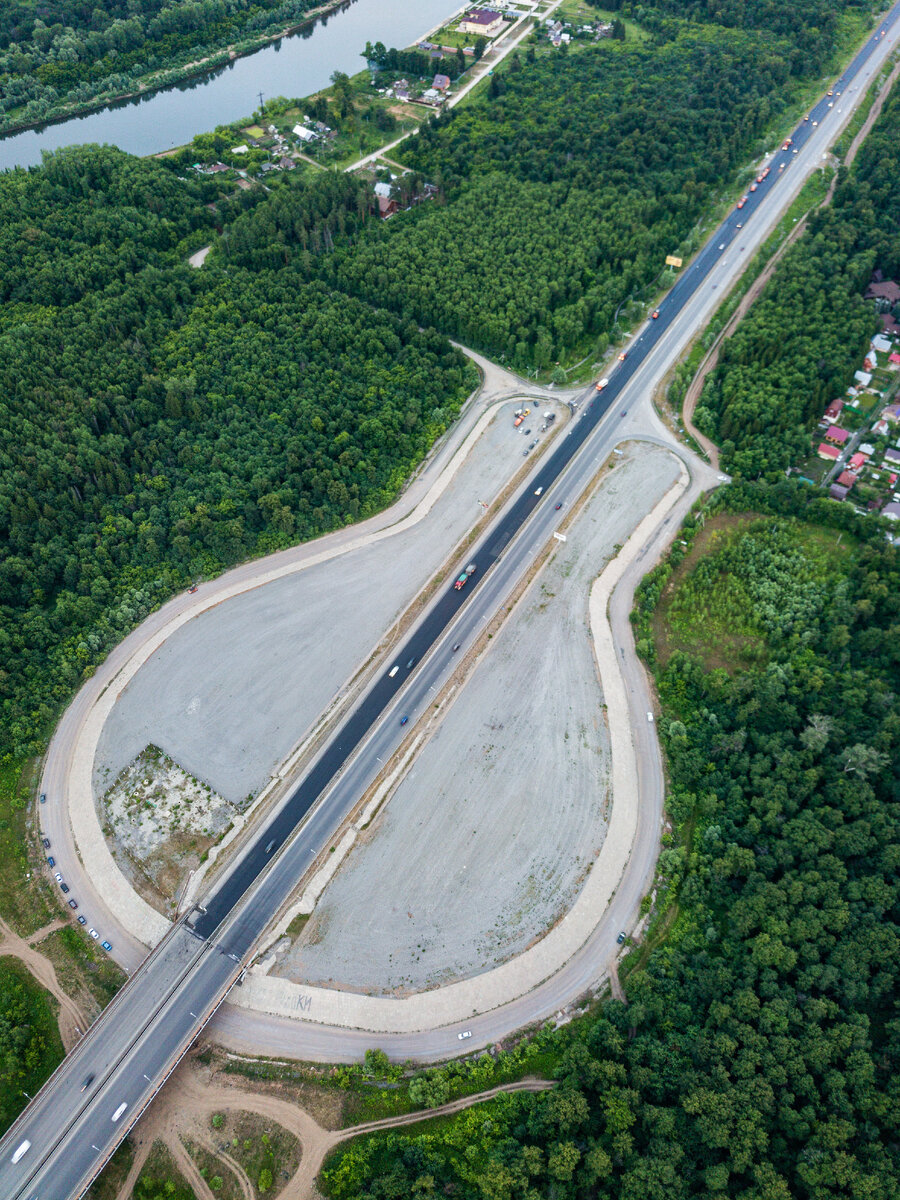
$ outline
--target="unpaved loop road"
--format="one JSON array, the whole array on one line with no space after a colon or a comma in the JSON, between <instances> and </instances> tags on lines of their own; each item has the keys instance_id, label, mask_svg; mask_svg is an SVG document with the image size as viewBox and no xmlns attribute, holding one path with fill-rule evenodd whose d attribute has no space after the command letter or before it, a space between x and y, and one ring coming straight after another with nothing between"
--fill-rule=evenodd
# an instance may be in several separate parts
<instances>
[{"instance_id":1,"label":"unpaved loop road","mask_svg":"<svg viewBox=\"0 0 900 1200\"><path fill-rule=\"evenodd\" d=\"M57 920L37 931L27 940L21 938L0 918L0 956L11 956L21 961L41 986L51 993L59 1005L58 1023L62 1042L67 1053L73 1048L89 1023L88 1019L75 1001L69 997L59 984L53 964L33 947L50 933L69 925L66 920Z\"/></svg>"},{"instance_id":2,"label":"unpaved loop road","mask_svg":"<svg viewBox=\"0 0 900 1200\"><path fill-rule=\"evenodd\" d=\"M118 1193L117 1200L129 1200L155 1141L163 1142L200 1200L216 1200L185 1147L188 1140L200 1144L224 1161L237 1177L247 1200L252 1200L255 1194L247 1175L233 1159L219 1150L210 1134L212 1116L218 1113L254 1113L276 1123L297 1137L301 1146L301 1163L293 1177L277 1194L279 1200L313 1200L318 1195L314 1183L327 1154L341 1142L373 1132L414 1124L436 1117L451 1115L505 1093L523 1091L536 1094L553 1088L554 1082L531 1077L449 1102L439 1108L418 1111L337 1130L325 1129L297 1104L264 1092L245 1090L229 1076L208 1078L189 1061L178 1069L142 1121L137 1133L131 1135L136 1150L129 1174Z\"/></svg>"}]
</instances>

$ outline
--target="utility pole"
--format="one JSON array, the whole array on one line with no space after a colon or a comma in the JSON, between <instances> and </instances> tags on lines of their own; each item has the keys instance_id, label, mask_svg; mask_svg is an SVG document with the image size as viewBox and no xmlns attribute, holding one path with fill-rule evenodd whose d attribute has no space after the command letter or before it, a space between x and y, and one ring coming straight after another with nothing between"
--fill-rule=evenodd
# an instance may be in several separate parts
<instances>
[{"instance_id":1,"label":"utility pole","mask_svg":"<svg viewBox=\"0 0 900 1200\"><path fill-rule=\"evenodd\" d=\"M262 91L258 92L260 110L262 113L264 100Z\"/></svg>"}]
</instances>

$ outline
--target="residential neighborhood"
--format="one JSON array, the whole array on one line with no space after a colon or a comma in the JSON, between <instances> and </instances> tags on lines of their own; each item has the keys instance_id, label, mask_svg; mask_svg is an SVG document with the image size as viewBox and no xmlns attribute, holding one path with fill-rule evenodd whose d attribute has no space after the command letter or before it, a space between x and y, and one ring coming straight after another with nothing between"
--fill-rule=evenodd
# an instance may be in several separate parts
<instances>
[{"instance_id":1,"label":"residential neighborhood","mask_svg":"<svg viewBox=\"0 0 900 1200\"><path fill-rule=\"evenodd\" d=\"M900 520L900 332L895 311L900 304L900 284L876 273L866 292L866 298L874 301L882 331L873 337L845 395L830 401L818 424L815 457L801 468L801 474L828 489L829 496L836 501L852 503L860 511L879 515L893 521Z\"/></svg>"}]
</instances>

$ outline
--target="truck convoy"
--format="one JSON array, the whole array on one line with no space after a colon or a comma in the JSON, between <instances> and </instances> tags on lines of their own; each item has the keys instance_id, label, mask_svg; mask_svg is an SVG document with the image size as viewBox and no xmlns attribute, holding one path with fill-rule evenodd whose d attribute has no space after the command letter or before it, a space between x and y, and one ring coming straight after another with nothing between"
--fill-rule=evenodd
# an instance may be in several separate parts
<instances>
[{"instance_id":1,"label":"truck convoy","mask_svg":"<svg viewBox=\"0 0 900 1200\"><path fill-rule=\"evenodd\" d=\"M471 575L475 572L477 568L475 563L470 563L465 570L456 580L454 586L456 590L461 590L465 585Z\"/></svg>"}]
</instances>

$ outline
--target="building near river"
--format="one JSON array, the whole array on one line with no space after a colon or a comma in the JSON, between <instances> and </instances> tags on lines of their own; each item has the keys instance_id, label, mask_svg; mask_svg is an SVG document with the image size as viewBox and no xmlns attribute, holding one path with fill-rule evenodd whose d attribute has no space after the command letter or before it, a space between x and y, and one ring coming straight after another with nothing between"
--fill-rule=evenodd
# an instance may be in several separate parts
<instances>
[{"instance_id":1,"label":"building near river","mask_svg":"<svg viewBox=\"0 0 900 1200\"><path fill-rule=\"evenodd\" d=\"M460 32L478 34L487 37L494 37L500 30L503 23L502 13L485 8L469 10L459 24L458 28Z\"/></svg>"}]
</instances>

